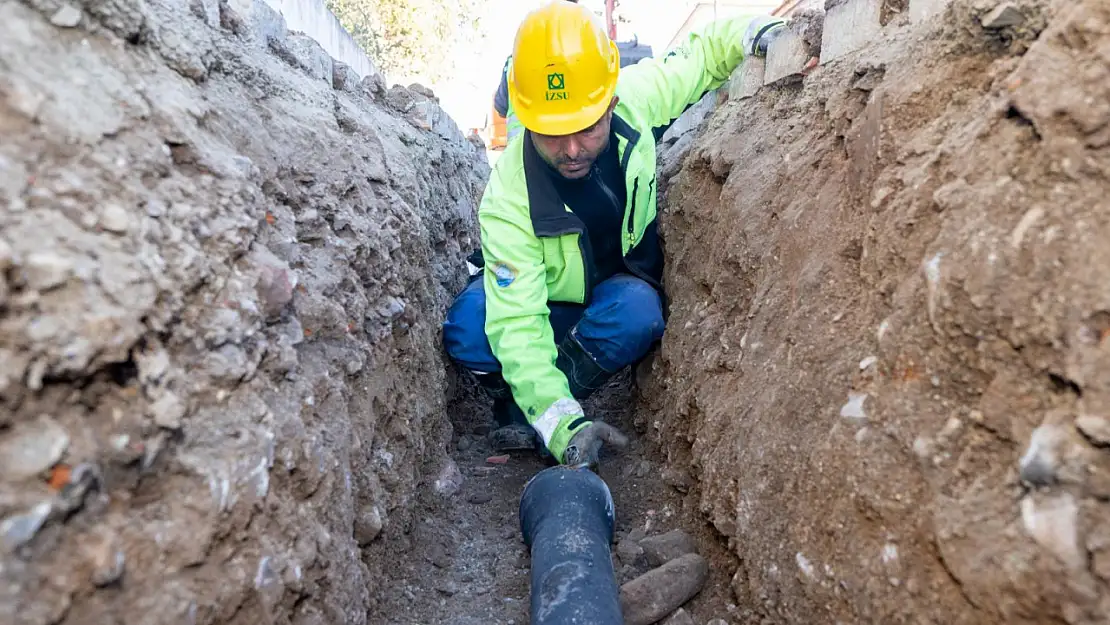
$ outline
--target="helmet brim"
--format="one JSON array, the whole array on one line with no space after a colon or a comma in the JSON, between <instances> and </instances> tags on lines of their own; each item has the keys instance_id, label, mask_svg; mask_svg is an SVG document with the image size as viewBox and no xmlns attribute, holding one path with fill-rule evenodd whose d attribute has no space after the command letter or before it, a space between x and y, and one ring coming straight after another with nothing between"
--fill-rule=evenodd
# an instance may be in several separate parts
<instances>
[{"instance_id":1,"label":"helmet brim","mask_svg":"<svg viewBox=\"0 0 1110 625\"><path fill-rule=\"evenodd\" d=\"M604 96L595 103L582 107L572 112L562 113L537 114L521 104L510 89L510 97L514 109L514 113L525 128L535 133L552 136L560 136L574 134L592 126L606 113L616 92L616 81L607 88Z\"/></svg>"}]
</instances>

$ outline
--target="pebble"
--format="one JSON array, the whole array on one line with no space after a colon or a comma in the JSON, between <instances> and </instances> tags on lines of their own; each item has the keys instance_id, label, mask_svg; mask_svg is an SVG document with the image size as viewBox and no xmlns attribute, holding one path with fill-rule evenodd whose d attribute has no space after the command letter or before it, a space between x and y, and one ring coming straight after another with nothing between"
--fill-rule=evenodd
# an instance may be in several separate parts
<instances>
[{"instance_id":1,"label":"pebble","mask_svg":"<svg viewBox=\"0 0 1110 625\"><path fill-rule=\"evenodd\" d=\"M641 462L638 466L636 470L636 477L641 478L647 477L651 471L651 463L645 460Z\"/></svg>"},{"instance_id":2,"label":"pebble","mask_svg":"<svg viewBox=\"0 0 1110 625\"><path fill-rule=\"evenodd\" d=\"M177 430L181 428L182 424L182 419L186 413L186 405L173 393L167 391L156 401L151 405L149 410L155 424L162 428L173 430Z\"/></svg>"},{"instance_id":3,"label":"pebble","mask_svg":"<svg viewBox=\"0 0 1110 625\"><path fill-rule=\"evenodd\" d=\"M696 553L697 545L693 538L681 530L676 529L666 533L642 539L639 544L649 563L653 566L658 566L687 554Z\"/></svg>"},{"instance_id":4,"label":"pebble","mask_svg":"<svg viewBox=\"0 0 1110 625\"><path fill-rule=\"evenodd\" d=\"M66 430L50 416L42 415L35 420L18 424L0 441L0 475L6 480L17 481L35 476L54 466L61 458L71 441Z\"/></svg>"},{"instance_id":5,"label":"pebble","mask_svg":"<svg viewBox=\"0 0 1110 625\"><path fill-rule=\"evenodd\" d=\"M468 436L463 435L459 439L456 446L458 451L464 452L470 449L472 445L472 440Z\"/></svg>"},{"instance_id":6,"label":"pebble","mask_svg":"<svg viewBox=\"0 0 1110 625\"><path fill-rule=\"evenodd\" d=\"M631 530L628 535L629 539L635 542L639 542L645 539L647 535L646 530L642 527L638 527Z\"/></svg>"},{"instance_id":7,"label":"pebble","mask_svg":"<svg viewBox=\"0 0 1110 625\"><path fill-rule=\"evenodd\" d=\"M115 233L126 233L130 227L130 217L127 211L122 207L117 204L108 204L102 209L99 221L100 226L105 230Z\"/></svg>"},{"instance_id":8,"label":"pebble","mask_svg":"<svg viewBox=\"0 0 1110 625\"><path fill-rule=\"evenodd\" d=\"M676 611L661 624L663 625L695 625L692 617L683 609L681 607Z\"/></svg>"},{"instance_id":9,"label":"pebble","mask_svg":"<svg viewBox=\"0 0 1110 625\"><path fill-rule=\"evenodd\" d=\"M108 586L120 580L124 572L126 559L124 553L113 540L107 540L98 547L93 559L93 570L91 576L92 583L98 587Z\"/></svg>"},{"instance_id":10,"label":"pebble","mask_svg":"<svg viewBox=\"0 0 1110 625\"><path fill-rule=\"evenodd\" d=\"M4 519L0 524L0 544L5 552L11 552L30 541L44 524L51 511L52 507L49 500L38 504L27 512Z\"/></svg>"},{"instance_id":11,"label":"pebble","mask_svg":"<svg viewBox=\"0 0 1110 625\"><path fill-rule=\"evenodd\" d=\"M697 594L704 586L708 578L709 571L708 562L698 554L688 554L649 571L643 575L623 585L620 590L620 599L625 625L650 625L659 621L679 608Z\"/></svg>"},{"instance_id":12,"label":"pebble","mask_svg":"<svg viewBox=\"0 0 1110 625\"><path fill-rule=\"evenodd\" d=\"M471 495L467 500L472 504L481 505L491 502L493 497L491 493L487 491L481 491Z\"/></svg>"},{"instance_id":13,"label":"pebble","mask_svg":"<svg viewBox=\"0 0 1110 625\"><path fill-rule=\"evenodd\" d=\"M74 28L79 24L82 17L81 11L69 4L64 4L49 18L52 25L63 28Z\"/></svg>"},{"instance_id":14,"label":"pebble","mask_svg":"<svg viewBox=\"0 0 1110 625\"><path fill-rule=\"evenodd\" d=\"M73 268L72 261L56 253L49 251L33 252L27 256L26 261L22 268L22 275L28 286L33 290L45 291L62 285L71 275Z\"/></svg>"},{"instance_id":15,"label":"pebble","mask_svg":"<svg viewBox=\"0 0 1110 625\"><path fill-rule=\"evenodd\" d=\"M354 536L360 546L364 546L370 543L377 538L383 527L383 521L380 510L375 504L363 507L355 521L354 532Z\"/></svg>"}]
</instances>

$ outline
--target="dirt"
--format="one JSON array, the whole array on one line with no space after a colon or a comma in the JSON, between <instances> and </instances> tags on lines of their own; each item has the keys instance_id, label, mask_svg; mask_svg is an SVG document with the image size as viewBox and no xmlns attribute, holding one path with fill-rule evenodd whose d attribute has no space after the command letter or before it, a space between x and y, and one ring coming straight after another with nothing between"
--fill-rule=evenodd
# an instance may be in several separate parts
<instances>
[{"instance_id":1,"label":"dirt","mask_svg":"<svg viewBox=\"0 0 1110 625\"><path fill-rule=\"evenodd\" d=\"M390 537L408 522L422 463L445 454L451 430L444 420L447 384L439 338L444 309L466 278L464 255L477 241L476 204L489 169L482 154L420 90L383 87L380 75L359 80L312 41L286 31L282 19L262 2L122 0L68 4L37 0L0 4L0 459L0 622L27 625L94 623L364 623L374 580L360 548Z\"/></svg>"},{"instance_id":2,"label":"dirt","mask_svg":"<svg viewBox=\"0 0 1110 625\"><path fill-rule=\"evenodd\" d=\"M371 625L479 625L522 625L528 622L530 568L527 550L521 538L517 513L519 500L528 478L549 465L536 453L518 452L502 465L488 462L493 454L485 440L490 418L489 402L478 395L476 384L465 375L457 384L457 395L448 408L455 434L451 461L463 479L457 491L438 493L433 479L444 473L442 465L428 468L429 482L419 486L422 494L414 525L405 534L374 546L367 558L390 566L389 582L372 595ZM633 422L632 375L627 371L585 404L587 413L613 424L630 434L633 442L623 453L604 454L600 473L613 494L617 520L613 548L618 583L630 581L653 567L641 556L628 563L616 556L617 544L637 529L650 536L681 528L696 539L698 552L711 561L711 577L703 590L684 607L700 623L716 618L741 618L744 611L736 606L729 584L736 563L716 532L693 507L694 500L666 482L651 447L640 438Z\"/></svg>"},{"instance_id":3,"label":"dirt","mask_svg":"<svg viewBox=\"0 0 1110 625\"><path fill-rule=\"evenodd\" d=\"M991 3L958 1L927 23L897 19L865 50L820 67L799 85L765 89L754 98L721 107L667 189L662 226L667 244L667 289L673 300L662 349L647 375L641 420L674 467L691 469L700 507L741 559L733 585L738 601L771 622L998 623L1104 623L1110 610L1110 511L1106 504L1110 462L1103 438L1109 418L1110 354L1108 268L1110 264L1110 105L1110 5L1102 1L1017 2L1024 24L988 32L978 22Z\"/></svg>"}]
</instances>

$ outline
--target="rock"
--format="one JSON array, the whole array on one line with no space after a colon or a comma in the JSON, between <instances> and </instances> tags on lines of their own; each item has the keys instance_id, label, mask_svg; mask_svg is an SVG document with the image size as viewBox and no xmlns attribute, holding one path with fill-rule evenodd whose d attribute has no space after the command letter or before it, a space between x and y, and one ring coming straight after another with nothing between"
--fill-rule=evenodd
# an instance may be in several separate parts
<instances>
[{"instance_id":1,"label":"rock","mask_svg":"<svg viewBox=\"0 0 1110 625\"><path fill-rule=\"evenodd\" d=\"M11 552L30 541L41 528L50 514L52 507L49 501L38 503L29 511L5 519L0 524L0 544L5 552Z\"/></svg>"},{"instance_id":2,"label":"rock","mask_svg":"<svg viewBox=\"0 0 1110 625\"><path fill-rule=\"evenodd\" d=\"M663 534L646 538L639 543L649 563L653 566L659 566L684 555L697 552L697 546L693 538L681 530L676 529Z\"/></svg>"},{"instance_id":3,"label":"rock","mask_svg":"<svg viewBox=\"0 0 1110 625\"><path fill-rule=\"evenodd\" d=\"M695 625L692 617L683 609L681 607L676 611L661 624L663 625Z\"/></svg>"},{"instance_id":4,"label":"rock","mask_svg":"<svg viewBox=\"0 0 1110 625\"><path fill-rule=\"evenodd\" d=\"M469 503L479 505L489 503L493 498L491 493L487 491L483 491L472 494L468 499Z\"/></svg>"},{"instance_id":5,"label":"rock","mask_svg":"<svg viewBox=\"0 0 1110 625\"><path fill-rule=\"evenodd\" d=\"M681 493L687 493L694 482L687 472L679 469L669 468L664 470L661 477L664 483L674 488Z\"/></svg>"},{"instance_id":6,"label":"rock","mask_svg":"<svg viewBox=\"0 0 1110 625\"><path fill-rule=\"evenodd\" d=\"M72 261L52 251L42 251L29 254L23 264L22 271L23 278L29 288L36 290L45 291L61 285L69 278L73 269Z\"/></svg>"},{"instance_id":7,"label":"rock","mask_svg":"<svg viewBox=\"0 0 1110 625\"><path fill-rule=\"evenodd\" d=\"M472 441L469 437L464 435L460 437L458 441L456 446L458 451L464 452L470 449L472 445Z\"/></svg>"},{"instance_id":8,"label":"rock","mask_svg":"<svg viewBox=\"0 0 1110 625\"><path fill-rule=\"evenodd\" d=\"M36 476L51 468L60 460L70 441L67 431L50 416L43 415L34 420L17 424L6 433L0 441L0 475L6 481L17 481Z\"/></svg>"},{"instance_id":9,"label":"rock","mask_svg":"<svg viewBox=\"0 0 1110 625\"><path fill-rule=\"evenodd\" d=\"M1080 415L1076 421L1076 425L1080 432L1096 445L1110 445L1110 419L1098 416L1090 415Z\"/></svg>"},{"instance_id":10,"label":"rock","mask_svg":"<svg viewBox=\"0 0 1110 625\"><path fill-rule=\"evenodd\" d=\"M354 536L360 547L368 545L378 537L383 527L383 521L380 510L376 505L369 505L362 508L355 521L354 532Z\"/></svg>"},{"instance_id":11,"label":"rock","mask_svg":"<svg viewBox=\"0 0 1110 625\"><path fill-rule=\"evenodd\" d=\"M1045 424L1036 428L1031 435L1029 446L1019 461L1019 474L1022 480L1035 486L1046 486L1056 482L1061 462L1059 449L1066 441L1066 433L1056 424Z\"/></svg>"},{"instance_id":12,"label":"rock","mask_svg":"<svg viewBox=\"0 0 1110 625\"><path fill-rule=\"evenodd\" d=\"M114 539L109 538L104 540L94 548L94 554L92 560L93 569L91 575L91 582L98 587L102 587L110 585L120 580L124 573L126 557Z\"/></svg>"},{"instance_id":13,"label":"rock","mask_svg":"<svg viewBox=\"0 0 1110 625\"><path fill-rule=\"evenodd\" d=\"M149 413L155 424L160 427L172 430L180 429L182 425L181 421L186 413L186 408L185 404L176 394L167 391L149 407Z\"/></svg>"},{"instance_id":14,"label":"rock","mask_svg":"<svg viewBox=\"0 0 1110 625\"><path fill-rule=\"evenodd\" d=\"M117 204L107 204L102 208L99 220L99 225L105 230L115 233L125 233L129 230L131 222L130 216L126 210Z\"/></svg>"},{"instance_id":15,"label":"rock","mask_svg":"<svg viewBox=\"0 0 1110 625\"><path fill-rule=\"evenodd\" d=\"M286 37L285 44L294 57L296 64L306 71L309 75L318 80L333 82L334 76L333 59L317 41L305 35L297 34L291 34Z\"/></svg>"},{"instance_id":16,"label":"rock","mask_svg":"<svg viewBox=\"0 0 1110 625\"><path fill-rule=\"evenodd\" d=\"M646 530L642 527L638 527L631 530L628 535L629 539L637 543L643 540L647 535Z\"/></svg>"},{"instance_id":17,"label":"rock","mask_svg":"<svg viewBox=\"0 0 1110 625\"><path fill-rule=\"evenodd\" d=\"M993 30L1008 27L1021 25L1025 20L1025 17L1017 7L1011 2L1004 2L980 18L981 23L984 28Z\"/></svg>"},{"instance_id":18,"label":"rock","mask_svg":"<svg viewBox=\"0 0 1110 625\"><path fill-rule=\"evenodd\" d=\"M643 460L637 467L635 473L636 477L641 478L647 477L650 473L652 468L650 461Z\"/></svg>"},{"instance_id":19,"label":"rock","mask_svg":"<svg viewBox=\"0 0 1110 625\"><path fill-rule=\"evenodd\" d=\"M382 96L386 93L386 89L384 80L381 74L377 72L375 72L363 77L359 84L361 89L367 94L375 99Z\"/></svg>"},{"instance_id":20,"label":"rock","mask_svg":"<svg viewBox=\"0 0 1110 625\"><path fill-rule=\"evenodd\" d=\"M453 460L448 458L441 469L440 472L433 485L436 492L443 496L449 497L458 492L462 485L463 481L463 477L456 464Z\"/></svg>"},{"instance_id":21,"label":"rock","mask_svg":"<svg viewBox=\"0 0 1110 625\"><path fill-rule=\"evenodd\" d=\"M82 12L77 8L69 4L62 4L54 13L50 19L52 25L62 28L73 28L79 25L82 18Z\"/></svg>"},{"instance_id":22,"label":"rock","mask_svg":"<svg viewBox=\"0 0 1110 625\"><path fill-rule=\"evenodd\" d=\"M1020 505L1022 522L1027 533L1042 547L1051 553L1071 569L1079 569L1085 566L1087 555L1080 545L1078 537L1078 521L1079 507L1071 493L1058 493L1044 496L1034 493L1022 499Z\"/></svg>"},{"instance_id":23,"label":"rock","mask_svg":"<svg viewBox=\"0 0 1110 625\"><path fill-rule=\"evenodd\" d=\"M332 70L332 85L334 89L349 92L353 92L357 90L360 80L356 72L347 64L333 59Z\"/></svg>"},{"instance_id":24,"label":"rock","mask_svg":"<svg viewBox=\"0 0 1110 625\"><path fill-rule=\"evenodd\" d=\"M617 554L623 564L630 565L634 564L639 557L644 554L644 549L635 541L625 538L618 543L617 550Z\"/></svg>"},{"instance_id":25,"label":"rock","mask_svg":"<svg viewBox=\"0 0 1110 625\"><path fill-rule=\"evenodd\" d=\"M659 621L676 610L697 594L704 586L708 578L709 571L708 562L698 554L688 554L649 571L643 575L623 585L620 590L620 599L625 625L650 625Z\"/></svg>"},{"instance_id":26,"label":"rock","mask_svg":"<svg viewBox=\"0 0 1110 625\"><path fill-rule=\"evenodd\" d=\"M432 546L426 557L434 566L440 569L448 569L451 565L451 559L447 552L446 548L441 544L436 543Z\"/></svg>"}]
</instances>

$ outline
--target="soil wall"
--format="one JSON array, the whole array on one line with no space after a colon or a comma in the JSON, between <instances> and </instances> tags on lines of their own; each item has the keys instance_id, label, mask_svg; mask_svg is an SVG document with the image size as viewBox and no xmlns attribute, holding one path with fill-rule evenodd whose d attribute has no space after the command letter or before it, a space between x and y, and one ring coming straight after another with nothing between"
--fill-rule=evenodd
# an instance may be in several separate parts
<instances>
[{"instance_id":1,"label":"soil wall","mask_svg":"<svg viewBox=\"0 0 1110 625\"><path fill-rule=\"evenodd\" d=\"M641 423L664 449L672 468L699 483L690 506L706 514L743 561L732 583L740 605L772 623L1105 623L1110 609L1110 173L1110 5L1103 0L994 3L956 0L927 19L910 21L903 3L883 3L884 26L873 41L799 79L764 87L755 96L721 106L669 184L663 213L670 314L662 351L640 371L648 414ZM1009 5L1021 19L1002 21L996 5Z\"/></svg>"},{"instance_id":2,"label":"soil wall","mask_svg":"<svg viewBox=\"0 0 1110 625\"><path fill-rule=\"evenodd\" d=\"M0 622L39 625L58 623L365 623L371 587L390 563L363 559L361 547L404 528L425 469L443 456L451 429L443 417L447 380L438 340L444 308L466 277L464 257L477 241L475 206L488 170L482 148L464 139L425 89L385 88L379 75L360 79L308 37L290 34L264 2L199 0L1 1L0 11Z\"/></svg>"}]
</instances>

